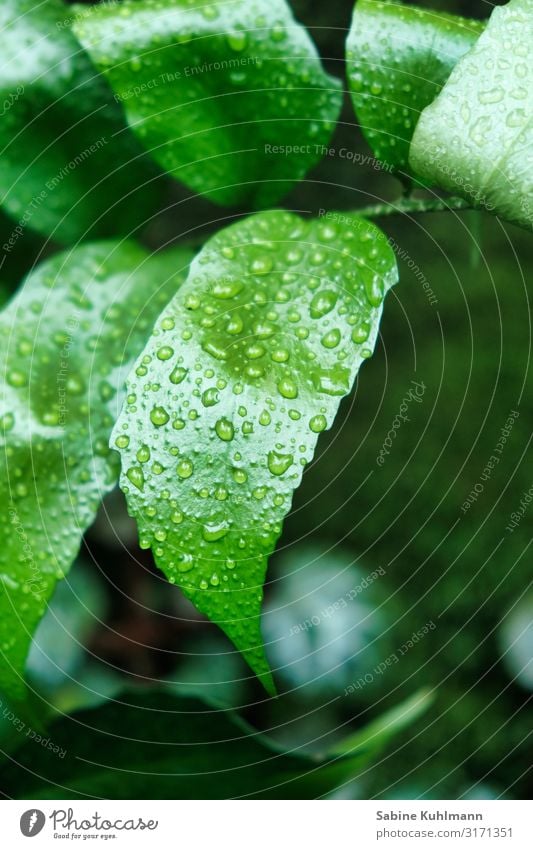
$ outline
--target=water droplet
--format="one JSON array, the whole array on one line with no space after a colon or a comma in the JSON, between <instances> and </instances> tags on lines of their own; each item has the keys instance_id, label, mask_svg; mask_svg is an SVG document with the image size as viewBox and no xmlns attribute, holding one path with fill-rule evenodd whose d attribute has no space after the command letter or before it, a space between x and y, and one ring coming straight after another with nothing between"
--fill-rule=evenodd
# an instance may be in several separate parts
<instances>
[{"instance_id":1,"label":"water droplet","mask_svg":"<svg viewBox=\"0 0 533 849\"><path fill-rule=\"evenodd\" d=\"M189 478L193 474L194 468L192 461L184 458L178 464L176 470L178 475L181 479L185 479Z\"/></svg>"},{"instance_id":2,"label":"water droplet","mask_svg":"<svg viewBox=\"0 0 533 849\"><path fill-rule=\"evenodd\" d=\"M327 425L327 421L324 415L318 414L311 418L309 422L309 426L312 432L317 433L321 433L326 429Z\"/></svg>"},{"instance_id":3,"label":"water droplet","mask_svg":"<svg viewBox=\"0 0 533 849\"><path fill-rule=\"evenodd\" d=\"M138 450L136 456L139 463L146 463L150 459L151 453L149 447L146 445L142 445Z\"/></svg>"},{"instance_id":4,"label":"water droplet","mask_svg":"<svg viewBox=\"0 0 533 849\"><path fill-rule=\"evenodd\" d=\"M271 353L271 359L275 362L279 363L283 363L288 361L290 356L289 352L283 348L276 348Z\"/></svg>"},{"instance_id":5,"label":"water droplet","mask_svg":"<svg viewBox=\"0 0 533 849\"><path fill-rule=\"evenodd\" d=\"M215 282L212 289L213 295L219 299L230 299L236 296L243 289L243 284L240 280L233 278L227 278Z\"/></svg>"},{"instance_id":6,"label":"water droplet","mask_svg":"<svg viewBox=\"0 0 533 849\"><path fill-rule=\"evenodd\" d=\"M500 102L503 98L504 94L504 91L502 87L496 87L490 90L479 93L478 98L480 103L485 104L492 104Z\"/></svg>"},{"instance_id":7,"label":"water droplet","mask_svg":"<svg viewBox=\"0 0 533 849\"><path fill-rule=\"evenodd\" d=\"M340 330L336 329L332 329L322 337L321 342L323 346L329 349L336 348L339 344L341 339L341 335Z\"/></svg>"},{"instance_id":8,"label":"water droplet","mask_svg":"<svg viewBox=\"0 0 533 849\"><path fill-rule=\"evenodd\" d=\"M109 382L104 380L100 382L99 387L98 387L101 400L105 402L113 398L116 393L116 389Z\"/></svg>"},{"instance_id":9,"label":"water droplet","mask_svg":"<svg viewBox=\"0 0 533 849\"><path fill-rule=\"evenodd\" d=\"M221 418L216 422L215 426L215 430L217 435L221 440L226 441L231 441L234 436L234 427L231 421L226 418Z\"/></svg>"},{"instance_id":10,"label":"water droplet","mask_svg":"<svg viewBox=\"0 0 533 849\"><path fill-rule=\"evenodd\" d=\"M511 111L508 115L506 120L506 124L508 127L515 128L522 126L526 121L526 113L524 109L519 108Z\"/></svg>"},{"instance_id":11,"label":"water droplet","mask_svg":"<svg viewBox=\"0 0 533 849\"><path fill-rule=\"evenodd\" d=\"M361 344L367 340L369 335L370 327L368 323L364 323L358 326L353 329L351 336L353 342L357 344Z\"/></svg>"},{"instance_id":12,"label":"water droplet","mask_svg":"<svg viewBox=\"0 0 533 849\"><path fill-rule=\"evenodd\" d=\"M352 89L356 92L362 91L363 87L363 78L361 73L356 72L350 75L350 80Z\"/></svg>"},{"instance_id":13,"label":"water droplet","mask_svg":"<svg viewBox=\"0 0 533 849\"><path fill-rule=\"evenodd\" d=\"M265 322L257 321L253 327L253 331L259 339L266 339L272 336L275 332L275 327L270 323L266 321Z\"/></svg>"},{"instance_id":14,"label":"water droplet","mask_svg":"<svg viewBox=\"0 0 533 849\"><path fill-rule=\"evenodd\" d=\"M180 553L178 556L177 568L180 573L185 573L191 571L194 567L194 559L192 554L186 553Z\"/></svg>"},{"instance_id":15,"label":"water droplet","mask_svg":"<svg viewBox=\"0 0 533 849\"><path fill-rule=\"evenodd\" d=\"M45 411L42 416L42 420L45 425L53 427L59 425L60 421L59 411L56 409Z\"/></svg>"},{"instance_id":16,"label":"water droplet","mask_svg":"<svg viewBox=\"0 0 533 849\"><path fill-rule=\"evenodd\" d=\"M369 284L365 282L365 291L367 299L372 306L379 307L383 301L384 291L383 281L379 275L375 274Z\"/></svg>"},{"instance_id":17,"label":"water droplet","mask_svg":"<svg viewBox=\"0 0 533 849\"><path fill-rule=\"evenodd\" d=\"M144 488L144 484L145 480L143 472L140 467L131 467L127 470L126 475L127 477L134 486L138 489L142 491Z\"/></svg>"},{"instance_id":18,"label":"water droplet","mask_svg":"<svg viewBox=\"0 0 533 849\"><path fill-rule=\"evenodd\" d=\"M174 351L172 347L168 346L162 346L157 352L157 356L160 360L164 361L170 359L174 355Z\"/></svg>"},{"instance_id":19,"label":"water droplet","mask_svg":"<svg viewBox=\"0 0 533 849\"><path fill-rule=\"evenodd\" d=\"M27 378L26 374L18 370L14 369L8 373L7 378L7 382L12 386L16 388L20 388L26 386L27 382Z\"/></svg>"},{"instance_id":20,"label":"water droplet","mask_svg":"<svg viewBox=\"0 0 533 849\"><path fill-rule=\"evenodd\" d=\"M252 359L257 359L263 357L265 353L265 349L262 345L258 344L252 344L246 349L245 354L247 358Z\"/></svg>"},{"instance_id":21,"label":"water droplet","mask_svg":"<svg viewBox=\"0 0 533 849\"><path fill-rule=\"evenodd\" d=\"M272 270L273 264L272 259L267 256L262 257L258 257L253 260L251 264L251 270L253 274L257 275L261 275L266 274Z\"/></svg>"},{"instance_id":22,"label":"water droplet","mask_svg":"<svg viewBox=\"0 0 533 849\"><path fill-rule=\"evenodd\" d=\"M226 326L226 332L232 335L237 335L242 332L244 324L242 318L238 314L234 314L229 320Z\"/></svg>"},{"instance_id":23,"label":"water droplet","mask_svg":"<svg viewBox=\"0 0 533 849\"><path fill-rule=\"evenodd\" d=\"M303 256L302 251L297 248L291 248L286 255L286 260L289 265L294 265L300 262Z\"/></svg>"},{"instance_id":24,"label":"water droplet","mask_svg":"<svg viewBox=\"0 0 533 849\"><path fill-rule=\"evenodd\" d=\"M313 298L310 304L310 314L313 319L318 319L329 313L334 307L337 301L338 296L336 292L332 290L325 290L316 293Z\"/></svg>"},{"instance_id":25,"label":"water droplet","mask_svg":"<svg viewBox=\"0 0 533 849\"><path fill-rule=\"evenodd\" d=\"M254 363L255 364L248 364L245 369L245 372L248 377L252 379L258 379L264 376L264 370L262 366L258 364Z\"/></svg>"},{"instance_id":26,"label":"water droplet","mask_svg":"<svg viewBox=\"0 0 533 849\"><path fill-rule=\"evenodd\" d=\"M285 28L281 22L276 22L273 26L271 30L271 37L274 42L280 42L286 39L286 33Z\"/></svg>"},{"instance_id":27,"label":"water droplet","mask_svg":"<svg viewBox=\"0 0 533 849\"><path fill-rule=\"evenodd\" d=\"M154 406L150 413L150 417L151 421L156 427L160 427L166 424L169 420L169 416L167 412L164 407L160 406Z\"/></svg>"},{"instance_id":28,"label":"water droplet","mask_svg":"<svg viewBox=\"0 0 533 849\"><path fill-rule=\"evenodd\" d=\"M203 350L214 358L218 360L223 360L227 359L227 353L225 349L211 340L206 340L202 345Z\"/></svg>"},{"instance_id":29,"label":"water droplet","mask_svg":"<svg viewBox=\"0 0 533 849\"><path fill-rule=\"evenodd\" d=\"M0 417L0 429L6 432L10 431L13 427L15 421L13 413L8 412Z\"/></svg>"},{"instance_id":30,"label":"water droplet","mask_svg":"<svg viewBox=\"0 0 533 849\"><path fill-rule=\"evenodd\" d=\"M212 387L203 392L202 397L202 404L206 407L210 407L216 405L219 401L219 393L217 389Z\"/></svg>"},{"instance_id":31,"label":"water droplet","mask_svg":"<svg viewBox=\"0 0 533 849\"><path fill-rule=\"evenodd\" d=\"M268 455L268 467L270 472L274 475L278 476L284 474L294 461L293 455L289 454L282 454L275 451L270 451Z\"/></svg>"},{"instance_id":32,"label":"water droplet","mask_svg":"<svg viewBox=\"0 0 533 849\"><path fill-rule=\"evenodd\" d=\"M248 41L246 32L237 30L232 33L228 34L227 41L229 48L235 52L240 52L244 51L247 45Z\"/></svg>"},{"instance_id":33,"label":"water droplet","mask_svg":"<svg viewBox=\"0 0 533 849\"><path fill-rule=\"evenodd\" d=\"M349 369L341 367L337 367L329 370L318 370L313 373L312 379L316 389L322 393L333 396L341 396L347 394L350 388L350 380L351 374Z\"/></svg>"},{"instance_id":34,"label":"water droplet","mask_svg":"<svg viewBox=\"0 0 533 849\"><path fill-rule=\"evenodd\" d=\"M169 379L172 383L176 385L182 382L186 375L188 370L182 367L177 367L170 373Z\"/></svg>"},{"instance_id":35,"label":"water droplet","mask_svg":"<svg viewBox=\"0 0 533 849\"><path fill-rule=\"evenodd\" d=\"M229 530L229 523L225 520L215 522L211 522L204 525L203 532L203 538L209 542L215 542L225 537Z\"/></svg>"},{"instance_id":36,"label":"water droplet","mask_svg":"<svg viewBox=\"0 0 533 849\"><path fill-rule=\"evenodd\" d=\"M294 381L289 378L283 378L277 385L278 390L282 397L289 399L295 399L298 395L298 388Z\"/></svg>"},{"instance_id":37,"label":"water droplet","mask_svg":"<svg viewBox=\"0 0 533 849\"><path fill-rule=\"evenodd\" d=\"M207 20L214 20L218 18L219 14L218 9L214 6L209 5L205 6L201 6L200 9L202 16Z\"/></svg>"}]
</instances>

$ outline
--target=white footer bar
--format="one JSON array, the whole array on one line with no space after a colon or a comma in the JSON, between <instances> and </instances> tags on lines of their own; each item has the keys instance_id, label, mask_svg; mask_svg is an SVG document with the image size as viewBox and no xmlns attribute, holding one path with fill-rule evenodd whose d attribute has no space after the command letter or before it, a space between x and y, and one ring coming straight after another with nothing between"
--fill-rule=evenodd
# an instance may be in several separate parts
<instances>
[{"instance_id":1,"label":"white footer bar","mask_svg":"<svg viewBox=\"0 0 533 849\"><path fill-rule=\"evenodd\" d=\"M31 846L35 848L76 844L85 846L148 847L185 846L189 849L267 849L297 846L367 849L372 846L402 849L443 849L447 847L493 847L527 849L533 848L532 829L528 818L529 803L517 801L331 801L56 801L50 802L0 801L0 823L1 845L6 847Z\"/></svg>"}]
</instances>

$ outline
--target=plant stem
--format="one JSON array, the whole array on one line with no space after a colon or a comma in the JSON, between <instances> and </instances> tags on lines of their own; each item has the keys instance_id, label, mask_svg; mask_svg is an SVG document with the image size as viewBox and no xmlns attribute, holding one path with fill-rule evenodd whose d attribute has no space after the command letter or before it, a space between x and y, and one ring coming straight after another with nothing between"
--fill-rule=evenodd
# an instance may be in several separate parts
<instances>
[{"instance_id":1,"label":"plant stem","mask_svg":"<svg viewBox=\"0 0 533 849\"><path fill-rule=\"evenodd\" d=\"M357 213L364 217L370 218L374 218L399 214L411 214L457 210L472 209L467 200L455 197L431 199L419 199L410 197L406 197L394 201L381 203L369 206L356 210Z\"/></svg>"}]
</instances>

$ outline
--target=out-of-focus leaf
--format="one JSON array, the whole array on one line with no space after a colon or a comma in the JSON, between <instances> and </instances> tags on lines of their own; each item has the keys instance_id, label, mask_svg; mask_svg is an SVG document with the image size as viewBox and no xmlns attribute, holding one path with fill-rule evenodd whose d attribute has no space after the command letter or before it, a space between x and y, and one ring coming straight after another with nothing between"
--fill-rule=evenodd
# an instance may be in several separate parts
<instances>
[{"instance_id":1,"label":"out-of-focus leaf","mask_svg":"<svg viewBox=\"0 0 533 849\"><path fill-rule=\"evenodd\" d=\"M299 696L309 699L327 694L335 696L357 678L372 670L393 648L381 635L388 630L391 615L380 609L380 578L385 574L383 568L365 570L356 565L350 552L342 547L308 544L290 547L277 561L277 580L270 591L263 618L263 630L269 660L277 675L289 688L305 688Z\"/></svg>"},{"instance_id":2,"label":"out-of-focus leaf","mask_svg":"<svg viewBox=\"0 0 533 849\"><path fill-rule=\"evenodd\" d=\"M67 578L57 584L47 610L36 631L27 661L26 674L31 683L41 691L51 694L58 688L73 681L84 661L86 641L105 615L106 601L102 586L96 570L79 560L72 568Z\"/></svg>"},{"instance_id":3,"label":"out-of-focus leaf","mask_svg":"<svg viewBox=\"0 0 533 849\"><path fill-rule=\"evenodd\" d=\"M259 630L262 589L268 557L274 548L305 466L311 460L320 433L331 426L341 399L350 392L361 364L371 355L377 337L384 296L397 279L395 256L382 232L371 223L351 213L333 214L330 219L304 221L293 214L277 211L255 215L216 234L193 261L187 281L157 321L152 337L128 378L128 398L111 438L122 454L121 485L140 530L140 545L152 548L158 565L198 608L223 629L270 691L272 684Z\"/></svg>"},{"instance_id":4,"label":"out-of-focus leaf","mask_svg":"<svg viewBox=\"0 0 533 849\"><path fill-rule=\"evenodd\" d=\"M472 47L483 29L484 23L437 11L402 5L396 2L379 2L375 0L357 0L347 43L347 74L353 102L361 128L377 159L397 170L403 177L409 179L409 149L415 126L423 109L435 99L460 57Z\"/></svg>"},{"instance_id":5,"label":"out-of-focus leaf","mask_svg":"<svg viewBox=\"0 0 533 849\"><path fill-rule=\"evenodd\" d=\"M201 192L219 204L248 204L256 208L273 205L322 158L322 146L328 142L340 111L342 98L340 81L325 74L316 50L305 29L296 22L285 0L217 0L208 4L201 0L136 0L126 0L122 3L96 6L74 24L74 30L123 103L131 127L161 166L195 192Z\"/></svg>"},{"instance_id":6,"label":"out-of-focus leaf","mask_svg":"<svg viewBox=\"0 0 533 849\"><path fill-rule=\"evenodd\" d=\"M30 741L0 769L0 789L10 797L40 799L81 799L89 797L112 799L223 799L238 798L271 799L275 798L310 799L322 796L355 777L395 734L417 719L430 703L430 696L424 691L349 738L334 752L321 757L283 750L242 721L237 714L197 699L156 692L124 693L122 699L57 720L48 731L49 746L36 745Z\"/></svg>"},{"instance_id":7,"label":"out-of-focus leaf","mask_svg":"<svg viewBox=\"0 0 533 849\"><path fill-rule=\"evenodd\" d=\"M507 614L501 625L499 633L499 640L502 656L502 661L510 676L526 689L533 691L533 595L530 594Z\"/></svg>"},{"instance_id":8,"label":"out-of-focus leaf","mask_svg":"<svg viewBox=\"0 0 533 849\"><path fill-rule=\"evenodd\" d=\"M26 691L22 675L32 635L45 611L57 581L65 575L79 548L82 535L93 520L101 498L116 484L118 469L117 456L108 449L109 434L122 403L124 378L146 340L153 321L185 276L190 254L181 248L151 257L133 242L103 242L86 245L55 256L30 273L19 292L0 315L0 398L0 499L4 507L0 520L0 689L12 700L23 699Z\"/></svg>"},{"instance_id":9,"label":"out-of-focus leaf","mask_svg":"<svg viewBox=\"0 0 533 849\"><path fill-rule=\"evenodd\" d=\"M119 233L128 234L156 210L159 192L154 183L159 173L126 125L122 111L104 78L96 72L86 54L70 31L71 9L59 0L4 0L0 5L0 26L2 45L0 77L0 195L2 206L16 221L7 243L11 251L26 227L65 243Z\"/></svg>"},{"instance_id":10,"label":"out-of-focus leaf","mask_svg":"<svg viewBox=\"0 0 533 849\"><path fill-rule=\"evenodd\" d=\"M469 200L473 206L483 208L524 227L533 229L533 65L531 61L531 46L533 42L533 0L512 0L507 5L495 8L486 29L472 50L460 60L438 98L424 110L413 137L410 154L410 166L421 177Z\"/></svg>"}]
</instances>

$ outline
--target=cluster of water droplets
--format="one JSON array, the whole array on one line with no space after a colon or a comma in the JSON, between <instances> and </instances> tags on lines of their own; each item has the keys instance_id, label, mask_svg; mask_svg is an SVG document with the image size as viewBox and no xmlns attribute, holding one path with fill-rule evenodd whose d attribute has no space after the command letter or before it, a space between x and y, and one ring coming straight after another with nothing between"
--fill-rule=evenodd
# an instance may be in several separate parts
<instances>
[{"instance_id":1,"label":"cluster of water droplets","mask_svg":"<svg viewBox=\"0 0 533 849\"><path fill-rule=\"evenodd\" d=\"M316 48L303 27L296 23L285 0L240 0L231 4L184 2L169 8L168 3L151 3L148 15L143 6L127 0L115 8L96 7L76 24L76 33L120 97L126 112L130 111L132 128L155 158L167 171L196 191L204 192L218 202L232 205L241 201L259 207L272 205L322 157L318 149L329 140L340 112L342 97L340 82L324 73ZM271 150L289 139L299 152L287 157Z\"/></svg>"},{"instance_id":2,"label":"cluster of water droplets","mask_svg":"<svg viewBox=\"0 0 533 849\"><path fill-rule=\"evenodd\" d=\"M486 208L522 225L531 227L531 207L529 199L533 196L533 164L531 118L533 103L533 69L529 57L533 35L531 13L519 1L495 9L484 32L471 50L452 73L440 96L424 113L417 128L412 147L412 162L423 176L429 175L444 188L463 196L474 205Z\"/></svg>"},{"instance_id":3,"label":"cluster of water droplets","mask_svg":"<svg viewBox=\"0 0 533 849\"><path fill-rule=\"evenodd\" d=\"M352 215L344 226L332 221L304 222L294 215L279 212L257 215L220 233L207 244L192 265L189 278L159 320L152 337L129 380L126 406L114 432L115 446L123 452L123 488L141 529L141 546L153 548L156 559L171 581L178 582L203 611L218 621L242 619L246 607L257 618L267 557L272 551L305 466L312 458L318 435L331 425L340 400L350 389L360 363L371 354L385 290L393 281L394 259L380 232L370 224Z\"/></svg>"},{"instance_id":4,"label":"cluster of water droplets","mask_svg":"<svg viewBox=\"0 0 533 849\"><path fill-rule=\"evenodd\" d=\"M157 256L147 261L146 251L130 243L101 243L83 246L46 261L29 275L20 291L0 317L2 341L0 357L5 382L0 387L0 438L1 444L0 497L5 507L0 516L0 530L4 544L0 574L0 644L21 672L30 637L43 612L57 580L63 578L79 548L82 533L92 521L102 497L118 481L119 457L109 446L109 438L124 391L125 374L139 354L157 315L175 290L178 275L161 268L166 262ZM24 622L22 634L15 625ZM18 618L14 625L13 610Z\"/></svg>"},{"instance_id":5,"label":"cluster of water droplets","mask_svg":"<svg viewBox=\"0 0 533 849\"><path fill-rule=\"evenodd\" d=\"M367 0L361 0L357 5L347 45L348 79L358 117L364 132L377 158L402 170L408 170L409 148L415 127L423 109L433 101L458 60L475 42L483 26L480 21L469 21L459 17L431 12L413 7L405 7Z\"/></svg>"}]
</instances>

